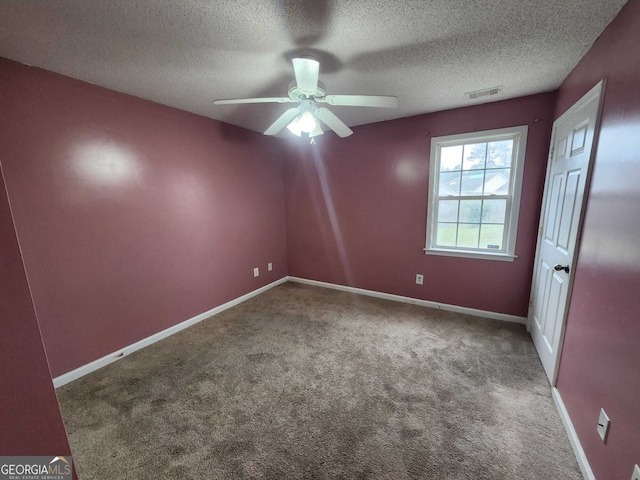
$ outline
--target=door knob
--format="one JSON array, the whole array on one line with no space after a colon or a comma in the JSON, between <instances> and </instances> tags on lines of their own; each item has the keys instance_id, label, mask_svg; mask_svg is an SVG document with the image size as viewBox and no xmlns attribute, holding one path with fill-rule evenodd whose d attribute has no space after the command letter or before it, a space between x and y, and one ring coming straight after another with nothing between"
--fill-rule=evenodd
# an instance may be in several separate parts
<instances>
[{"instance_id":1,"label":"door knob","mask_svg":"<svg viewBox=\"0 0 640 480\"><path fill-rule=\"evenodd\" d=\"M553 267L555 271L559 271L563 270L568 274L570 271L570 266L568 265L563 265L557 264Z\"/></svg>"}]
</instances>

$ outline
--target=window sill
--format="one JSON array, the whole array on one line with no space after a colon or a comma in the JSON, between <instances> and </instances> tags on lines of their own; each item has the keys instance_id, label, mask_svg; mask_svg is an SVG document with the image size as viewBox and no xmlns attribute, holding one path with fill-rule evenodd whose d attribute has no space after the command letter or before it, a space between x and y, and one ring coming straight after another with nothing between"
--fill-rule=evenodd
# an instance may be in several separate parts
<instances>
[{"instance_id":1,"label":"window sill","mask_svg":"<svg viewBox=\"0 0 640 480\"><path fill-rule=\"evenodd\" d=\"M517 258L517 256L504 253L481 252L477 252L454 250L428 248L424 249L425 254L432 255L457 257L490 260L512 262Z\"/></svg>"}]
</instances>

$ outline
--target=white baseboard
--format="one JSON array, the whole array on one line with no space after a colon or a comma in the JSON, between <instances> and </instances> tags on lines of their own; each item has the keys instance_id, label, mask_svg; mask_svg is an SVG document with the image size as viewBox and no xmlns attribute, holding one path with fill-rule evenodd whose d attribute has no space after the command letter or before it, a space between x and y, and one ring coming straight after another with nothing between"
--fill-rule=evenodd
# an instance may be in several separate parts
<instances>
[{"instance_id":1,"label":"white baseboard","mask_svg":"<svg viewBox=\"0 0 640 480\"><path fill-rule=\"evenodd\" d=\"M587 458L574 428L570 417L559 392L557 388L553 387L552 390L552 396L568 436L581 471L585 480L595 480L595 477L588 462Z\"/></svg>"},{"instance_id":2,"label":"white baseboard","mask_svg":"<svg viewBox=\"0 0 640 480\"><path fill-rule=\"evenodd\" d=\"M225 303L185 321L159 332L121 349L57 377L52 380L55 388L60 387L101 368L117 361L134 352L159 341L206 319L241 303L287 281L289 277L284 277L278 280Z\"/></svg>"},{"instance_id":3,"label":"white baseboard","mask_svg":"<svg viewBox=\"0 0 640 480\"><path fill-rule=\"evenodd\" d=\"M170 336L203 320L239 304L285 282L289 281L338 290L400 302L493 319L522 324L526 324L526 318L517 316L452 305L368 290L295 277L287 276L203 313L116 351L53 379L54 388L58 388L101 368L115 362L136 351Z\"/></svg>"},{"instance_id":4,"label":"white baseboard","mask_svg":"<svg viewBox=\"0 0 640 480\"><path fill-rule=\"evenodd\" d=\"M352 287L296 277L289 276L288 280L294 282L344 291L383 299L443 310L448 311L503 321L526 325L527 319L523 317L512 315L459 306L408 297Z\"/></svg>"}]
</instances>

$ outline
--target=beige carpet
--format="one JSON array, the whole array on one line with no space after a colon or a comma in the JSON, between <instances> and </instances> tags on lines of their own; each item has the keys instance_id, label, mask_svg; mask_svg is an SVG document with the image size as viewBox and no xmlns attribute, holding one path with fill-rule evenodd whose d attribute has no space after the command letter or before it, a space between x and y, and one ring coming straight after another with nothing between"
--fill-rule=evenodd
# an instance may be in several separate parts
<instances>
[{"instance_id":1,"label":"beige carpet","mask_svg":"<svg viewBox=\"0 0 640 480\"><path fill-rule=\"evenodd\" d=\"M81 479L434 479L582 479L550 394L550 388L529 336L522 326L323 289L287 283L57 390Z\"/></svg>"}]
</instances>

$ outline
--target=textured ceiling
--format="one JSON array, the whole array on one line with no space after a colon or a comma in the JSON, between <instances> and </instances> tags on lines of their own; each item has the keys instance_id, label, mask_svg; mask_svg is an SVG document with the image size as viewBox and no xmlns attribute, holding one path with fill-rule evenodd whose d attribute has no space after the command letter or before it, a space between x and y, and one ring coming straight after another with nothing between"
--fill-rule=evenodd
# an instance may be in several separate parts
<instances>
[{"instance_id":1,"label":"textured ceiling","mask_svg":"<svg viewBox=\"0 0 640 480\"><path fill-rule=\"evenodd\" d=\"M60 0L20 2L7 0L0 5L0 55L123 92L258 131L263 131L288 105L271 104L212 106L213 99L261 96L284 96L293 77L290 58L300 54L313 54L320 62L320 77L331 94L378 94L399 96L400 106L396 109L330 107L350 126L480 103L466 99L464 93L503 84L504 92L489 99L493 101L556 89L627 0L293 0L197 0L183 1L148 0Z\"/></svg>"}]
</instances>

